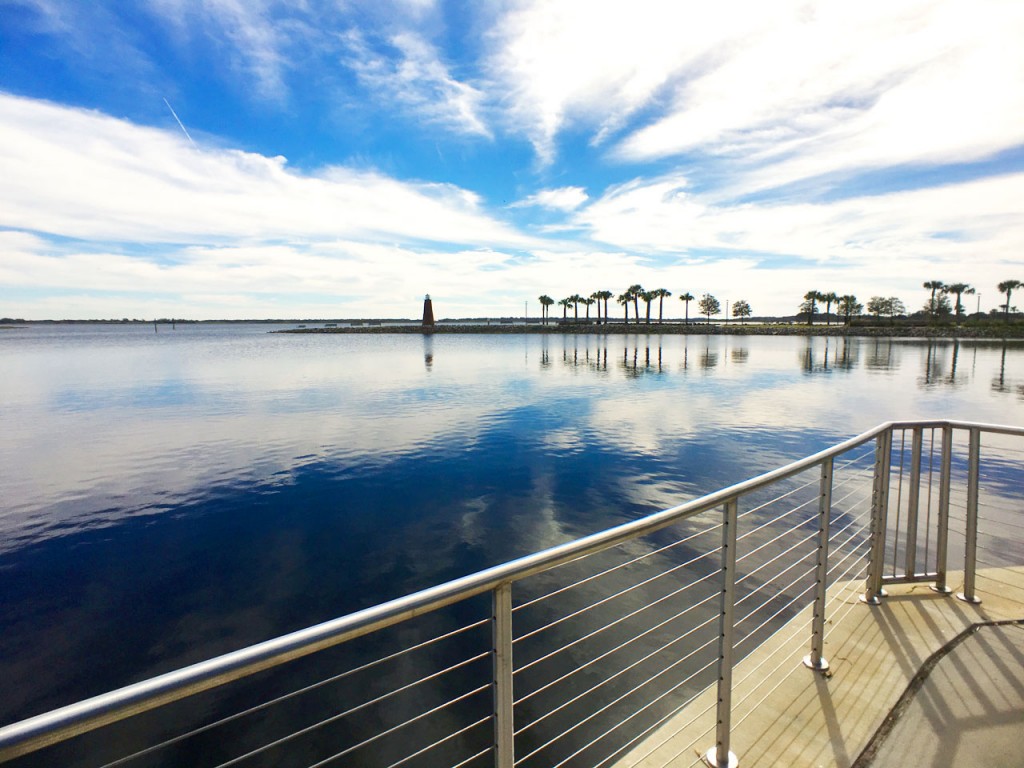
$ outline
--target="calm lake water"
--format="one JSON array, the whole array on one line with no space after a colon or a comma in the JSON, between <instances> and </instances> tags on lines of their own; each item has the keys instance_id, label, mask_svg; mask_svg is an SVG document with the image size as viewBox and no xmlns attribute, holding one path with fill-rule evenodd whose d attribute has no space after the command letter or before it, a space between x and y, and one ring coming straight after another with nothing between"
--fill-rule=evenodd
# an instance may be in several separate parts
<instances>
[{"instance_id":1,"label":"calm lake water","mask_svg":"<svg viewBox=\"0 0 1024 768\"><path fill-rule=\"evenodd\" d=\"M423 588L674 505L828 446L888 419L947 417L1024 425L1024 346L1018 343L674 335L552 336L273 335L267 325L201 325L177 327L46 326L0 331L0 675L2 724Z\"/></svg>"}]
</instances>

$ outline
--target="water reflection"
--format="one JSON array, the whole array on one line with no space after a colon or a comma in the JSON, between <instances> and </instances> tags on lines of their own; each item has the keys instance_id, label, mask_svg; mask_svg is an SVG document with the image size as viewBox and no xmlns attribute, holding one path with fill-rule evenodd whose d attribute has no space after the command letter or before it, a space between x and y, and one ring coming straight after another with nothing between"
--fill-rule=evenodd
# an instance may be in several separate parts
<instances>
[{"instance_id":1,"label":"water reflection","mask_svg":"<svg viewBox=\"0 0 1024 768\"><path fill-rule=\"evenodd\" d=\"M635 518L744 479L891 418L954 417L992 422L1024 422L1024 349L1020 344L920 343L875 339L685 336L268 336L263 328L206 329L184 326L173 334L85 329L0 338L0 505L0 605L0 677L6 685L0 720L9 720L161 670L244 645ZM807 375L839 370L842 376Z\"/></svg>"},{"instance_id":2,"label":"water reflection","mask_svg":"<svg viewBox=\"0 0 1024 768\"><path fill-rule=\"evenodd\" d=\"M1024 380L1018 379L1008 379L1006 374L1007 360L1008 344L1004 341L1001 347L998 374L992 378L991 389L996 392L1003 394L1007 394L1015 391L1021 399L1024 399Z\"/></svg>"},{"instance_id":3,"label":"water reflection","mask_svg":"<svg viewBox=\"0 0 1024 768\"><path fill-rule=\"evenodd\" d=\"M806 346L800 358L803 372L810 374L837 371L849 372L857 368L859 346L857 342L852 343L849 338L817 337L807 337Z\"/></svg>"},{"instance_id":4,"label":"water reflection","mask_svg":"<svg viewBox=\"0 0 1024 768\"><path fill-rule=\"evenodd\" d=\"M433 335L428 333L423 333L423 348L425 369L429 372L433 366L434 355L433 344Z\"/></svg>"}]
</instances>

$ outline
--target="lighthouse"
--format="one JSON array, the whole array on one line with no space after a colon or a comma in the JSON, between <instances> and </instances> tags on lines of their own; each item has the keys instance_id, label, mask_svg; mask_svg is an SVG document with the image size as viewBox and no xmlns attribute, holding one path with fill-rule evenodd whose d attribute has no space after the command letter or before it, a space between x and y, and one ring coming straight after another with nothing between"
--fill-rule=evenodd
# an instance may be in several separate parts
<instances>
[{"instance_id":1,"label":"lighthouse","mask_svg":"<svg viewBox=\"0 0 1024 768\"><path fill-rule=\"evenodd\" d=\"M424 300L422 323L422 327L434 327L434 318L431 299L428 293Z\"/></svg>"}]
</instances>

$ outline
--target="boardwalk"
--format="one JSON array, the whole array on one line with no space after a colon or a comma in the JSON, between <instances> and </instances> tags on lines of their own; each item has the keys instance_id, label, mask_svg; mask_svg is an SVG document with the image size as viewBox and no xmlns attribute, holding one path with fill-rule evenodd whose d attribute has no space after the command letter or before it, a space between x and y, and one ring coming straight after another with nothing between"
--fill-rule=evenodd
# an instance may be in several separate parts
<instances>
[{"instance_id":1,"label":"boardwalk","mask_svg":"<svg viewBox=\"0 0 1024 768\"><path fill-rule=\"evenodd\" d=\"M969 764L1024 767L1024 626L1016 624L980 630L943 655L942 650L973 625L985 622L1024 621L1024 567L979 570L976 592L983 602L976 605L933 592L924 584L893 586L880 607L869 607L856 601L862 583L840 585L838 621L826 639L825 655L832 666L826 675L812 672L800 663L807 647L797 641L810 619L803 614L736 667L732 745L741 766L859 766L950 766L969 754ZM706 691L671 721L616 763L617 768L701 765L704 752L714 743L715 690ZM900 701L929 659L934 663L921 684ZM901 713L892 724L885 721L899 702ZM759 692L744 701L744 692L755 689ZM951 574L950 584L956 587L958 574Z\"/></svg>"}]
</instances>

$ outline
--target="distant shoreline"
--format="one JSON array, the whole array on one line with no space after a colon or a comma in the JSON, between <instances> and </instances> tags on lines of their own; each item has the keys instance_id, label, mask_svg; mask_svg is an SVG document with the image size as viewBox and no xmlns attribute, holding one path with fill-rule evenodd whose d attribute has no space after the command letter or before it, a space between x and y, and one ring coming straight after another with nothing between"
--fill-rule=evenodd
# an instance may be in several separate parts
<instances>
[{"instance_id":1,"label":"distant shoreline","mask_svg":"<svg viewBox=\"0 0 1024 768\"><path fill-rule=\"evenodd\" d=\"M489 325L452 325L442 323L431 327L424 327L418 324L385 326L381 325L346 327L307 327L277 330L271 333L300 334L417 334L428 335L451 334L473 334L590 335L625 335L632 334L689 335L824 336L835 336L922 338L1024 339L1024 326L917 326L895 325L891 326L797 325L688 324L673 323L586 325L495 324Z\"/></svg>"}]
</instances>

